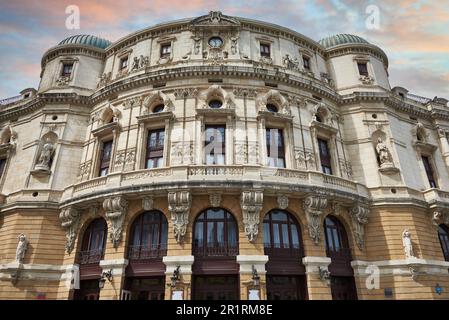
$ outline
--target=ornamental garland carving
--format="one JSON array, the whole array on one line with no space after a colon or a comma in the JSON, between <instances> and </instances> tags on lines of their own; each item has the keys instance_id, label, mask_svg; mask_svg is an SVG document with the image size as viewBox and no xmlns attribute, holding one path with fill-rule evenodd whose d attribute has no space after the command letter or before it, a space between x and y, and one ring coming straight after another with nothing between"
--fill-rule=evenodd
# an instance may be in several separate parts
<instances>
[{"instance_id":1,"label":"ornamental garland carving","mask_svg":"<svg viewBox=\"0 0 449 320\"><path fill-rule=\"evenodd\" d=\"M327 198L323 195L310 195L305 198L303 204L308 224L309 235L315 244L318 244L320 241L322 233L321 229L322 227L322 221L324 210L326 209L328 202Z\"/></svg>"},{"instance_id":2,"label":"ornamental garland carving","mask_svg":"<svg viewBox=\"0 0 449 320\"><path fill-rule=\"evenodd\" d=\"M243 191L241 197L241 206L243 217L243 221L245 233L249 241L252 242L255 240L258 234L258 227L260 219L260 212L262 208L263 204L263 191L258 191L255 190L251 191Z\"/></svg>"},{"instance_id":3,"label":"ornamental garland carving","mask_svg":"<svg viewBox=\"0 0 449 320\"><path fill-rule=\"evenodd\" d=\"M61 222L61 226L66 230L66 251L69 255L71 253L74 247L75 242L79 228L80 220L80 214L79 210L71 206L62 209L60 213L59 218Z\"/></svg>"},{"instance_id":4,"label":"ornamental garland carving","mask_svg":"<svg viewBox=\"0 0 449 320\"><path fill-rule=\"evenodd\" d=\"M353 179L353 175L352 166L350 162L343 159L339 159L340 163L340 166L343 174L345 175L347 179L351 180Z\"/></svg>"},{"instance_id":5,"label":"ornamental garland carving","mask_svg":"<svg viewBox=\"0 0 449 320\"><path fill-rule=\"evenodd\" d=\"M171 216L171 220L173 224L175 238L178 243L182 242L185 235L188 223L188 218L191 206L191 195L189 191L179 191L175 192L168 192L168 210Z\"/></svg>"},{"instance_id":6,"label":"ornamental garland carving","mask_svg":"<svg viewBox=\"0 0 449 320\"><path fill-rule=\"evenodd\" d=\"M310 151L306 151L298 149L296 149L295 152L295 157L296 165L297 169L307 170L314 169L315 162L315 158L313 153Z\"/></svg>"},{"instance_id":7,"label":"ornamental garland carving","mask_svg":"<svg viewBox=\"0 0 449 320\"><path fill-rule=\"evenodd\" d=\"M114 197L106 198L103 203L103 207L105 211L106 219L110 222L109 235L110 239L113 244L114 248L117 248L121 240L122 234L123 223L125 218L128 206L128 201L122 196L116 196Z\"/></svg>"},{"instance_id":8,"label":"ornamental garland carving","mask_svg":"<svg viewBox=\"0 0 449 320\"><path fill-rule=\"evenodd\" d=\"M173 142L171 148L171 164L174 165L188 164L193 163L194 152L194 146L193 142L188 141L186 142Z\"/></svg>"},{"instance_id":9,"label":"ornamental garland carving","mask_svg":"<svg viewBox=\"0 0 449 320\"><path fill-rule=\"evenodd\" d=\"M365 245L364 233L365 234L364 226L368 223L369 209L367 205L359 203L352 207L350 211L354 232L356 243L360 250L364 250Z\"/></svg>"}]
</instances>

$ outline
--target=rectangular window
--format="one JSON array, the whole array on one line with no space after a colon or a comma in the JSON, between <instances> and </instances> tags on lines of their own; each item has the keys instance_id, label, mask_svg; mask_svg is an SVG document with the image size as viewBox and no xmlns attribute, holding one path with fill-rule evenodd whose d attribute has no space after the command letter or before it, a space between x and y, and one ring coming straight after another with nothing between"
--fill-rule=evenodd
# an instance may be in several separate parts
<instances>
[{"instance_id":1,"label":"rectangular window","mask_svg":"<svg viewBox=\"0 0 449 320\"><path fill-rule=\"evenodd\" d=\"M361 76L368 76L368 72L367 63L365 62L359 62L357 63L358 67L359 73Z\"/></svg>"},{"instance_id":2,"label":"rectangular window","mask_svg":"<svg viewBox=\"0 0 449 320\"><path fill-rule=\"evenodd\" d=\"M126 69L128 66L128 56L125 57L120 59L120 66L119 64L120 70Z\"/></svg>"},{"instance_id":3,"label":"rectangular window","mask_svg":"<svg viewBox=\"0 0 449 320\"><path fill-rule=\"evenodd\" d=\"M434 177L433 169L432 168L429 157L427 156L422 156L422 159L423 163L428 179L429 183L431 188L438 188L438 186Z\"/></svg>"},{"instance_id":4,"label":"rectangular window","mask_svg":"<svg viewBox=\"0 0 449 320\"><path fill-rule=\"evenodd\" d=\"M332 174L331 161L331 157L328 146L328 142L326 140L318 139L318 143L320 159L321 163L322 172L326 174Z\"/></svg>"},{"instance_id":5,"label":"rectangular window","mask_svg":"<svg viewBox=\"0 0 449 320\"><path fill-rule=\"evenodd\" d=\"M148 132L147 144L146 163L145 168L157 168L163 166L163 157L164 145L165 133L164 129L160 129L156 130L152 130Z\"/></svg>"},{"instance_id":6,"label":"rectangular window","mask_svg":"<svg viewBox=\"0 0 449 320\"><path fill-rule=\"evenodd\" d=\"M271 57L270 48L270 44L261 43L260 46L260 54L262 57L266 57L270 58Z\"/></svg>"},{"instance_id":7,"label":"rectangular window","mask_svg":"<svg viewBox=\"0 0 449 320\"><path fill-rule=\"evenodd\" d=\"M225 164L225 150L226 146L225 135L225 126L205 126L205 139L204 143L205 157L205 163L209 165L217 164L221 165Z\"/></svg>"},{"instance_id":8,"label":"rectangular window","mask_svg":"<svg viewBox=\"0 0 449 320\"><path fill-rule=\"evenodd\" d=\"M283 134L283 130L274 128L267 128L266 131L267 158L267 165L273 167L285 168L285 155Z\"/></svg>"},{"instance_id":9,"label":"rectangular window","mask_svg":"<svg viewBox=\"0 0 449 320\"><path fill-rule=\"evenodd\" d=\"M161 47L160 54L161 58L165 58L170 57L171 53L171 44L162 44Z\"/></svg>"},{"instance_id":10,"label":"rectangular window","mask_svg":"<svg viewBox=\"0 0 449 320\"><path fill-rule=\"evenodd\" d=\"M306 71L310 71L311 70L310 65L310 59L309 57L303 56L303 66Z\"/></svg>"},{"instance_id":11,"label":"rectangular window","mask_svg":"<svg viewBox=\"0 0 449 320\"><path fill-rule=\"evenodd\" d=\"M2 177L5 169L6 162L6 158L1 158L0 161L0 178Z\"/></svg>"},{"instance_id":12,"label":"rectangular window","mask_svg":"<svg viewBox=\"0 0 449 320\"><path fill-rule=\"evenodd\" d=\"M73 69L73 63L64 63L62 69L61 76L68 77L70 77Z\"/></svg>"},{"instance_id":13,"label":"rectangular window","mask_svg":"<svg viewBox=\"0 0 449 320\"><path fill-rule=\"evenodd\" d=\"M102 143L102 147L100 155L100 164L99 177L108 175L111 158L112 148L112 140L110 140Z\"/></svg>"}]
</instances>

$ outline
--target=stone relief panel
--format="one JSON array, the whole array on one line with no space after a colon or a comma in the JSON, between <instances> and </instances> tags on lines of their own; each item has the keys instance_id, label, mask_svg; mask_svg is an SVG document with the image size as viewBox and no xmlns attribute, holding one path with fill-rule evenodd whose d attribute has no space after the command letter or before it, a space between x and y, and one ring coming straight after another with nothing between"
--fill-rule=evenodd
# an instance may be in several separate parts
<instances>
[{"instance_id":1,"label":"stone relief panel","mask_svg":"<svg viewBox=\"0 0 449 320\"><path fill-rule=\"evenodd\" d=\"M252 191L243 191L241 197L241 205L243 216L243 222L244 226L245 234L250 242L253 242L256 238L258 234L259 230L258 228L260 219L260 212L262 208L263 204L263 191L254 190Z\"/></svg>"},{"instance_id":2,"label":"stone relief panel","mask_svg":"<svg viewBox=\"0 0 449 320\"><path fill-rule=\"evenodd\" d=\"M188 218L191 206L191 195L189 191L178 191L174 192L168 192L168 210L171 216L171 220L173 224L174 234L175 238L178 243L182 242L187 230L187 226L189 222Z\"/></svg>"}]
</instances>

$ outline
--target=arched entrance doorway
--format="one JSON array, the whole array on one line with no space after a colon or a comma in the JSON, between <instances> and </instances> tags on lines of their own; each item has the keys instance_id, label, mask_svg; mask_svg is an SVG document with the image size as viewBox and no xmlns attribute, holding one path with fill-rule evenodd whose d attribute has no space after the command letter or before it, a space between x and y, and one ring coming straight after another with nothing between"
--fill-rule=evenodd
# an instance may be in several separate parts
<instances>
[{"instance_id":1,"label":"arched entrance doorway","mask_svg":"<svg viewBox=\"0 0 449 320\"><path fill-rule=\"evenodd\" d=\"M294 217L287 212L280 210L273 210L266 215L263 222L264 242L264 252L269 258L266 268L267 300L301 300L307 298L305 270L302 260L304 253L302 246L302 239L299 225Z\"/></svg>"},{"instance_id":2,"label":"arched entrance doorway","mask_svg":"<svg viewBox=\"0 0 449 320\"><path fill-rule=\"evenodd\" d=\"M74 300L98 300L100 292L99 283L101 276L102 270L98 263L102 260L104 256L105 243L107 234L107 226L106 222L103 218L99 218L92 221L84 232L81 245L81 250L78 252L76 260L80 267L80 288L74 291Z\"/></svg>"},{"instance_id":3,"label":"arched entrance doorway","mask_svg":"<svg viewBox=\"0 0 449 320\"><path fill-rule=\"evenodd\" d=\"M163 256L165 256L167 251L168 225L164 214L158 211L149 211L141 214L135 219L131 227L130 232L129 245L127 249L127 256L129 263L126 269L126 276L122 298L126 300L164 300L165 288L165 266L162 261Z\"/></svg>"},{"instance_id":4,"label":"arched entrance doorway","mask_svg":"<svg viewBox=\"0 0 449 320\"><path fill-rule=\"evenodd\" d=\"M333 300L357 300L357 292L355 284L354 275L351 263L352 258L347 235L344 227L340 221L334 216L327 216L324 221L324 225L326 244L326 255L331 258L331 264L329 265L329 269L331 276L331 290Z\"/></svg>"},{"instance_id":5,"label":"arched entrance doorway","mask_svg":"<svg viewBox=\"0 0 449 320\"><path fill-rule=\"evenodd\" d=\"M212 208L206 210L199 214L194 223L192 252L195 258L193 269L193 283L192 298L196 300L224 300L239 299L239 269L236 260L238 253L238 229L236 221L232 214L223 209L217 208Z\"/></svg>"}]
</instances>

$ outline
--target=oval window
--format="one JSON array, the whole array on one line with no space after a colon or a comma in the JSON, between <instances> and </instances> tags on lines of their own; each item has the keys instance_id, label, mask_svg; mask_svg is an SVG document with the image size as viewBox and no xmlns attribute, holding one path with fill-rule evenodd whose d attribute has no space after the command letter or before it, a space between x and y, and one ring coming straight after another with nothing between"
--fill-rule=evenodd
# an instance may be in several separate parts
<instances>
[{"instance_id":1,"label":"oval window","mask_svg":"<svg viewBox=\"0 0 449 320\"><path fill-rule=\"evenodd\" d=\"M153 109L153 113L158 113L163 111L165 107L164 104L158 104L160 105L156 105Z\"/></svg>"},{"instance_id":2,"label":"oval window","mask_svg":"<svg viewBox=\"0 0 449 320\"><path fill-rule=\"evenodd\" d=\"M219 37L213 37L211 38L210 38L208 42L211 47L217 48L222 46L223 42L223 40Z\"/></svg>"},{"instance_id":3,"label":"oval window","mask_svg":"<svg viewBox=\"0 0 449 320\"><path fill-rule=\"evenodd\" d=\"M209 107L212 108L221 108L222 106L222 102L219 100L211 100L209 103Z\"/></svg>"},{"instance_id":4,"label":"oval window","mask_svg":"<svg viewBox=\"0 0 449 320\"><path fill-rule=\"evenodd\" d=\"M268 111L276 113L278 112L278 110L277 106L276 106L273 104L267 104L266 107Z\"/></svg>"}]
</instances>

